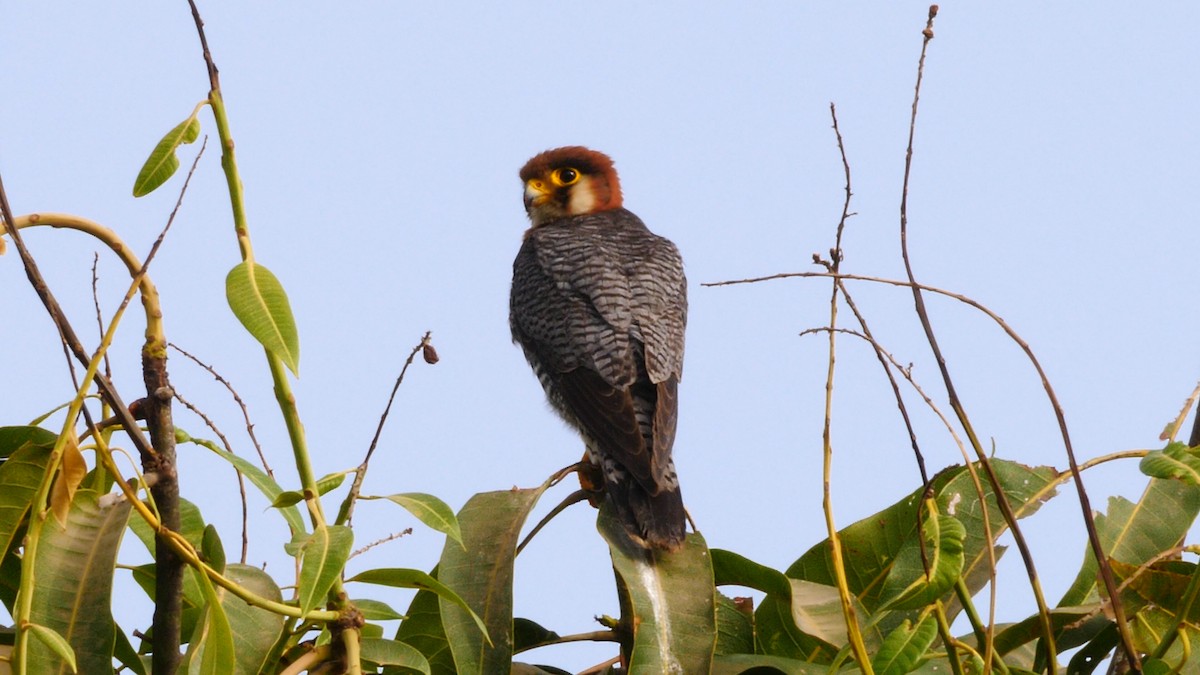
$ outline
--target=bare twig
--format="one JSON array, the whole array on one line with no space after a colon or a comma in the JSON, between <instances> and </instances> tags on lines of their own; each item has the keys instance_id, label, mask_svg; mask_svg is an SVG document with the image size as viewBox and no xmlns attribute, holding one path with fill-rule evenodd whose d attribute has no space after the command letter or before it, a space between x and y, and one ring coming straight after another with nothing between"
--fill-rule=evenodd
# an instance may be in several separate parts
<instances>
[{"instance_id":1,"label":"bare twig","mask_svg":"<svg viewBox=\"0 0 1200 675\"><path fill-rule=\"evenodd\" d=\"M235 465L234 470L237 477L240 495L242 516L241 541L241 549L240 564L246 564L248 553L248 505L244 477L241 471ZM174 393L175 399L200 418L217 436L226 450L232 455L236 454L227 438L210 418L201 410L176 391Z\"/></svg>"},{"instance_id":2,"label":"bare twig","mask_svg":"<svg viewBox=\"0 0 1200 675\"><path fill-rule=\"evenodd\" d=\"M565 644L577 642L620 642L620 637L612 630L605 629L561 636L551 640L533 645L515 649L513 653L516 654L551 645Z\"/></svg>"},{"instance_id":3,"label":"bare twig","mask_svg":"<svg viewBox=\"0 0 1200 675\"><path fill-rule=\"evenodd\" d=\"M427 331L417 345L413 347L404 363L396 380L367 451L363 460L355 471L355 477L346 498L343 502L336 523L350 525L356 502L371 458L375 450L398 391L410 366L418 352L426 352L430 346L431 331Z\"/></svg>"},{"instance_id":4,"label":"bare twig","mask_svg":"<svg viewBox=\"0 0 1200 675\"><path fill-rule=\"evenodd\" d=\"M822 482L823 490L823 509L830 546L831 563L851 649L859 667L865 675L872 675L872 664L864 642L849 588L842 548L834 517L832 494L832 466L833 454L831 433L833 396L836 356L836 332L840 286L835 279L831 289L830 306L828 355L825 394L825 411L822 434L823 460ZM842 260L841 241L846 221L849 217L849 210L852 194L849 165L837 121L835 106L831 103L830 107L833 124L845 173L845 198L842 213L837 227L834 246L830 251L832 260L828 266L830 273L837 274Z\"/></svg>"},{"instance_id":5,"label":"bare twig","mask_svg":"<svg viewBox=\"0 0 1200 675\"><path fill-rule=\"evenodd\" d=\"M78 361L86 365L90 358L57 300L49 289L18 228L4 189L2 179L0 179L0 212L7 232L17 249L29 280L59 332L61 340ZM143 459L151 457L155 452L138 426L133 415L109 379L97 371L95 381L101 395L113 410Z\"/></svg>"},{"instance_id":6,"label":"bare twig","mask_svg":"<svg viewBox=\"0 0 1200 675\"><path fill-rule=\"evenodd\" d=\"M1003 493L955 389L944 357L939 346L926 310L920 288L916 286L907 246L907 201L920 90L927 48L933 37L933 23L938 11L937 5L931 5L925 30L913 99L900 208L900 237L902 257L914 297L915 308L943 379L951 405L977 453L996 494L997 503L1009 524L1016 544L1029 575L1039 614L1049 672L1053 674L1058 666L1049 610L1041 590L1032 556L1006 497ZM1093 521L1089 498L1080 476L1062 411L1047 380L1046 385L1063 438L1067 456L1075 479L1085 524L1104 584L1110 596L1117 626L1125 652L1133 669L1140 672L1140 664L1129 630L1113 576Z\"/></svg>"},{"instance_id":7,"label":"bare twig","mask_svg":"<svg viewBox=\"0 0 1200 675\"><path fill-rule=\"evenodd\" d=\"M273 479L274 477L273 471L269 465L254 431L254 425L248 413L248 407L230 382L225 378L213 367L192 354L173 343L168 343L168 346L188 358L207 371L220 383L227 389L241 410L245 422L247 433L255 448L265 472Z\"/></svg>"},{"instance_id":8,"label":"bare twig","mask_svg":"<svg viewBox=\"0 0 1200 675\"><path fill-rule=\"evenodd\" d=\"M377 546L412 534L413 530L410 527L383 538L374 541L355 551L350 554L349 558L353 558L360 555Z\"/></svg>"},{"instance_id":9,"label":"bare twig","mask_svg":"<svg viewBox=\"0 0 1200 675\"><path fill-rule=\"evenodd\" d=\"M574 504L588 499L588 495L587 491L580 489L572 493L565 498L549 512L537 523L520 543L515 550L514 556L519 555L526 546L537 533L556 516L570 506Z\"/></svg>"},{"instance_id":10,"label":"bare twig","mask_svg":"<svg viewBox=\"0 0 1200 675\"><path fill-rule=\"evenodd\" d=\"M959 449L979 500L985 540L989 542L995 541L984 490L974 464L970 460L964 443L950 422L932 399L915 380L910 368L905 367L865 330L865 323L860 316L864 329L861 333L850 329L838 328L833 330L858 337L871 345L883 365L904 413L905 422L908 423L909 419L899 392L897 383L891 372L893 368L901 374L943 424ZM986 629L972 623L980 643L985 645L985 655L991 651L994 638L996 598L996 558L994 548L990 545L985 547L988 559L989 584L990 592L989 618ZM919 537L922 518L918 515L917 522L918 534L926 575L930 570L924 547L924 539ZM830 331L826 326L803 330L800 335ZM924 492L927 497L931 496L931 486L928 479L923 477ZM843 288L843 295L850 301L850 295ZM964 598L964 608L969 598ZM910 436L914 433L909 425ZM843 280L839 279L837 283L842 284Z\"/></svg>"},{"instance_id":11,"label":"bare twig","mask_svg":"<svg viewBox=\"0 0 1200 675\"><path fill-rule=\"evenodd\" d=\"M98 335L102 337L105 331L99 297L98 290L98 270L99 252L94 252L91 270L92 276L92 295L98 329ZM103 356L104 364L104 373L110 380L112 376L110 356L107 351Z\"/></svg>"}]
</instances>

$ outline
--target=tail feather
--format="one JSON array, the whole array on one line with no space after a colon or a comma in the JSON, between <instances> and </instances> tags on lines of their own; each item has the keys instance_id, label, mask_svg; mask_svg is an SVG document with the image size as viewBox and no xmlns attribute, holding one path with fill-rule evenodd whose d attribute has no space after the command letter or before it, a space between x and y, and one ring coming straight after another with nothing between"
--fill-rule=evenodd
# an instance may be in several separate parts
<instances>
[{"instance_id":1,"label":"tail feather","mask_svg":"<svg viewBox=\"0 0 1200 675\"><path fill-rule=\"evenodd\" d=\"M663 489L656 495L649 494L636 480L608 481L606 488L618 518L633 541L643 547L671 551L677 550L683 545L685 538L686 517L680 489Z\"/></svg>"}]
</instances>

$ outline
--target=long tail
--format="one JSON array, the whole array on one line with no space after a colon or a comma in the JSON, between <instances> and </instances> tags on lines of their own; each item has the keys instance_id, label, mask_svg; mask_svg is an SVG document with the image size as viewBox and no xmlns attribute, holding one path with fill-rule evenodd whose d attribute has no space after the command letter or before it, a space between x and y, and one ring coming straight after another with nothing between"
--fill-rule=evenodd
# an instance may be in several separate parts
<instances>
[{"instance_id":1,"label":"long tail","mask_svg":"<svg viewBox=\"0 0 1200 675\"><path fill-rule=\"evenodd\" d=\"M685 539L686 516L680 489L663 489L656 495L651 495L637 481L630 479L624 481L607 483L608 498L613 505L617 515L632 540L641 547L672 551L678 550L683 544Z\"/></svg>"}]
</instances>

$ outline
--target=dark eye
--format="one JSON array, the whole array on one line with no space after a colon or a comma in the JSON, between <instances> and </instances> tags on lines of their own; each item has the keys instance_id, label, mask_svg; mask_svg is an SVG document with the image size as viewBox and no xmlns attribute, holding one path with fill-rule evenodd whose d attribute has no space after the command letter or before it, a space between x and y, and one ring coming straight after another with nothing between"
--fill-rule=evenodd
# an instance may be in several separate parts
<instances>
[{"instance_id":1,"label":"dark eye","mask_svg":"<svg viewBox=\"0 0 1200 675\"><path fill-rule=\"evenodd\" d=\"M565 186L573 184L579 180L580 176L579 172L573 168L563 168L555 171L553 175L554 182L561 186Z\"/></svg>"}]
</instances>

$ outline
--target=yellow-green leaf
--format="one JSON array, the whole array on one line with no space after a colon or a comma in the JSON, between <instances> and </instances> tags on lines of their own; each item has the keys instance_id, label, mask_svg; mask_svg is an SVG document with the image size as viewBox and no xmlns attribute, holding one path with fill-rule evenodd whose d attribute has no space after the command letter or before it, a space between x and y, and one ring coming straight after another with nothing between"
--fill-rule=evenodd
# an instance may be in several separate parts
<instances>
[{"instance_id":1,"label":"yellow-green leaf","mask_svg":"<svg viewBox=\"0 0 1200 675\"><path fill-rule=\"evenodd\" d=\"M64 637L54 630L50 628L36 624L29 624L27 628L31 634L48 647L61 659L72 672L77 672L77 669L74 650Z\"/></svg>"},{"instance_id":2,"label":"yellow-green leaf","mask_svg":"<svg viewBox=\"0 0 1200 675\"><path fill-rule=\"evenodd\" d=\"M159 141L139 172L133 188L133 197L142 197L158 188L172 176L180 164L175 152L181 144L190 144L198 138L200 130L200 123L194 114L171 130Z\"/></svg>"},{"instance_id":3,"label":"yellow-green leaf","mask_svg":"<svg viewBox=\"0 0 1200 675\"><path fill-rule=\"evenodd\" d=\"M298 592L301 611L307 612L318 606L341 573L350 553L353 541L353 532L349 527L335 525L316 528L303 549Z\"/></svg>"},{"instance_id":4,"label":"yellow-green leaf","mask_svg":"<svg viewBox=\"0 0 1200 675\"><path fill-rule=\"evenodd\" d=\"M421 522L435 530L443 533L462 545L463 541L459 523L450 507L441 500L432 495L421 493L401 493L387 496L387 499L405 508Z\"/></svg>"},{"instance_id":5,"label":"yellow-green leaf","mask_svg":"<svg viewBox=\"0 0 1200 675\"><path fill-rule=\"evenodd\" d=\"M298 332L286 293L278 279L263 265L250 261L244 261L232 269L226 279L227 300L234 314L253 337L261 343L268 353L280 359L294 374L298 375L299 343Z\"/></svg>"}]
</instances>

